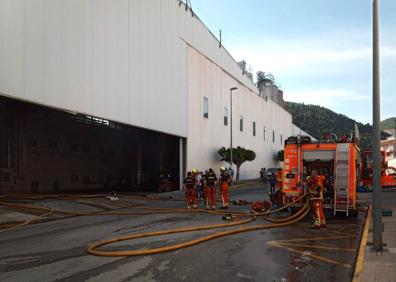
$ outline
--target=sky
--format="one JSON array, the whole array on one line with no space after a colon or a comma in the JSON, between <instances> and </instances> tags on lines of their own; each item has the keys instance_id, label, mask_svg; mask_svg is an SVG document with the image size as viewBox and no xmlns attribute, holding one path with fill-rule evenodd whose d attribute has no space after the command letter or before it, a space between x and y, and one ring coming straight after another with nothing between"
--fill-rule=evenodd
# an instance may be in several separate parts
<instances>
[{"instance_id":1,"label":"sky","mask_svg":"<svg viewBox=\"0 0 396 282\"><path fill-rule=\"evenodd\" d=\"M364 123L372 123L372 0L224 0L190 0L193 9L214 34L218 36L218 30L222 29L222 41L225 47L237 61L244 60L252 67L253 72L262 71L272 73L283 91L285 100L303 103L320 105ZM380 0L381 64L381 120L396 116L396 0Z\"/></svg>"}]
</instances>

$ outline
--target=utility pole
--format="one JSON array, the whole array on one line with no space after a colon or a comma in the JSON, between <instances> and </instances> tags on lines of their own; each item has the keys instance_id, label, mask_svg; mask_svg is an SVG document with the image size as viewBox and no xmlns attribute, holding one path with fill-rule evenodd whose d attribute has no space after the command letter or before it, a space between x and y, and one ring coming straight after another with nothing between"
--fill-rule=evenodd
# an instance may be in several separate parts
<instances>
[{"instance_id":1,"label":"utility pole","mask_svg":"<svg viewBox=\"0 0 396 282\"><path fill-rule=\"evenodd\" d=\"M232 169L233 163L233 124L232 107L232 93L233 91L238 89L237 87L233 87L231 88L230 89L230 166Z\"/></svg>"},{"instance_id":2,"label":"utility pole","mask_svg":"<svg viewBox=\"0 0 396 282\"><path fill-rule=\"evenodd\" d=\"M382 198L381 175L381 158L380 143L381 139L380 130L380 64L379 55L380 51L379 42L379 11L378 4L379 0L373 0L373 149L373 159L374 163L373 170L373 200L372 198L373 206L373 249L376 251L382 251L383 247L382 232L383 232L382 211L381 196Z\"/></svg>"}]
</instances>

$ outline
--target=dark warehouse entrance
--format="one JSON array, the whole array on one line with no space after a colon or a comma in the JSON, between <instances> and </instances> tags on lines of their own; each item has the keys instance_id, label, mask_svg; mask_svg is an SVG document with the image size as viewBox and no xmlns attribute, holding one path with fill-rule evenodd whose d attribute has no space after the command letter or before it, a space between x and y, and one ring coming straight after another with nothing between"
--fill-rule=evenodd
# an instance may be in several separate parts
<instances>
[{"instance_id":1,"label":"dark warehouse entrance","mask_svg":"<svg viewBox=\"0 0 396 282\"><path fill-rule=\"evenodd\" d=\"M164 190L178 189L180 150L179 137L164 134L121 124L91 116L69 113L2 97L0 97L0 193L55 193L93 191L159 191L160 182ZM160 175L166 176L160 181Z\"/></svg>"}]
</instances>

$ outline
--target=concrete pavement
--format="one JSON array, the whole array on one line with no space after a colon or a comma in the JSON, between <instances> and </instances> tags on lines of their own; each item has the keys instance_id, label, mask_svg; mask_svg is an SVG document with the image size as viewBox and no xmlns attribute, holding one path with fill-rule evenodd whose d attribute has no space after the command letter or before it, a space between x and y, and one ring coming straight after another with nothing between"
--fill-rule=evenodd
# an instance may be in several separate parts
<instances>
[{"instance_id":1,"label":"concrete pavement","mask_svg":"<svg viewBox=\"0 0 396 282\"><path fill-rule=\"evenodd\" d=\"M134 216L94 216L72 217L26 226L7 232L0 233L0 281L173 281L320 281L350 281L364 215L362 212L358 218L345 218L341 217L329 219L327 230L316 230L311 228L310 218L288 227L244 233L218 239L188 248L156 255L133 257L97 257L86 254L86 246L95 241L129 234L191 226L223 223L221 216L204 214L158 214ZM175 234L118 243L104 248L114 250L151 248L183 242L216 232L219 230L207 230L198 232ZM268 188L257 184L230 190L231 199L240 200L264 200L267 196ZM179 192L164 195L177 201L160 201L128 198L121 196L119 204L125 203L159 207L183 207L183 194ZM53 207L80 209L83 203L47 199L35 203ZM91 199L94 205L84 206L85 210L97 209L96 204L113 205L104 199ZM246 211L247 207L232 207L233 210ZM265 223L264 219L257 219L253 224Z\"/></svg>"},{"instance_id":2,"label":"concrete pavement","mask_svg":"<svg viewBox=\"0 0 396 282\"><path fill-rule=\"evenodd\" d=\"M377 253L373 251L370 244L372 241L372 225L369 233L368 242L366 246L365 259L361 279L362 282L391 282L396 281L396 190L392 190L388 191L384 190L382 200L383 208L392 208L393 212L393 217L383 217L384 226L383 241L386 245L384 248L383 252ZM371 196L371 193L361 197L370 200Z\"/></svg>"}]
</instances>

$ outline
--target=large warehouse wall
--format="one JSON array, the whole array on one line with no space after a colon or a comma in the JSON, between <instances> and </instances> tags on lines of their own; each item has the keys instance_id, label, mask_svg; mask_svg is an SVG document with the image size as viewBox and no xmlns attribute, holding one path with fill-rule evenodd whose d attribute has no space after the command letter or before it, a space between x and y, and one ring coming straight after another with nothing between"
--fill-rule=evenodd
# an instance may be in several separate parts
<instances>
[{"instance_id":1,"label":"large warehouse wall","mask_svg":"<svg viewBox=\"0 0 396 282\"><path fill-rule=\"evenodd\" d=\"M94 116L122 123L188 138L188 167L196 166L201 168L217 165L215 149L228 144L227 130L221 125L223 108L228 100L229 87L236 86L240 89L236 95L234 122L237 127L239 112L244 115L245 129L243 133L235 132L235 144L253 148L259 154L256 161L244 166L244 171L251 171L243 177L253 176L258 168L274 166L272 154L281 148L279 133L284 134L284 138L291 134L291 116L276 104L257 97L257 88L242 72L235 61L197 16L177 0L0 0L0 95L11 97L60 109ZM202 99L203 95L210 96L210 120L202 120ZM257 136L253 138L251 133L254 118L257 124ZM267 126L267 141L263 140L263 125ZM276 143L272 143L272 129L276 132Z\"/></svg>"},{"instance_id":2,"label":"large warehouse wall","mask_svg":"<svg viewBox=\"0 0 396 282\"><path fill-rule=\"evenodd\" d=\"M91 115L183 137L187 137L187 78L186 70L187 46L191 45L220 65L240 81L256 92L254 85L242 74L232 58L223 47L219 48L218 42L200 20L176 0L119 0L115 1L103 0L0 0L0 94L52 107Z\"/></svg>"},{"instance_id":3,"label":"large warehouse wall","mask_svg":"<svg viewBox=\"0 0 396 282\"><path fill-rule=\"evenodd\" d=\"M115 1L101 0L0 0L0 94L58 108L92 115L137 126L185 137L187 132L186 113L186 44L179 37L178 24L186 12L173 0L160 1L156 0L119 0Z\"/></svg>"},{"instance_id":4,"label":"large warehouse wall","mask_svg":"<svg viewBox=\"0 0 396 282\"><path fill-rule=\"evenodd\" d=\"M229 147L230 141L230 123L226 127L223 122L224 112L224 107L230 108L230 96L229 88L238 86L238 90L233 93L233 146L241 146L255 151L257 156L255 161L244 163L241 172L241 179L258 177L260 167L277 167L281 164L274 161L273 155L283 148L282 136L283 141L291 135L292 126L291 115L273 101L263 99L242 84L216 64L193 48L189 48L188 57L188 72L189 110L187 152L188 158L187 169L196 168L203 170L212 167L218 172L219 167L225 163L220 162L216 152L222 146ZM209 101L209 118L203 118L203 100L206 96ZM241 114L243 118L243 133L239 127L239 121ZM256 121L256 136L253 136L253 121ZM264 127L266 127L267 135L264 141ZM275 140L273 143L272 134L273 130L275 134Z\"/></svg>"}]
</instances>

